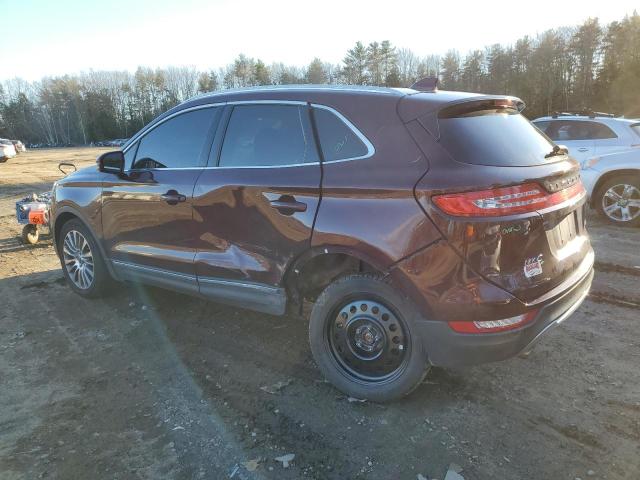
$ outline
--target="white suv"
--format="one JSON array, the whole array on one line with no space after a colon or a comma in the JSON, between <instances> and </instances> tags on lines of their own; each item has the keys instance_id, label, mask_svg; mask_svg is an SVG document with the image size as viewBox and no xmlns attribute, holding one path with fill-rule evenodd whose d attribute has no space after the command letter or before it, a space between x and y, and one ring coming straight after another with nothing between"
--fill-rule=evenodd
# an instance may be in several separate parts
<instances>
[{"instance_id":1,"label":"white suv","mask_svg":"<svg viewBox=\"0 0 640 480\"><path fill-rule=\"evenodd\" d=\"M640 225L640 120L616 118L612 115L593 112L561 113L548 117L542 117L532 121L536 126L555 142L568 148L570 155L581 163L581 176L590 198L590 205L597 210L611 223L632 226Z\"/></svg>"}]
</instances>

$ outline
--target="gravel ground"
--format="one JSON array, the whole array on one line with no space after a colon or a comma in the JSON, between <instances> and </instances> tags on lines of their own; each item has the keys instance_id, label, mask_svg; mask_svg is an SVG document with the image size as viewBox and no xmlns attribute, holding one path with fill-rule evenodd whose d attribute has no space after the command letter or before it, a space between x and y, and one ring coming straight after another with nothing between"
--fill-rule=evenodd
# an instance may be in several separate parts
<instances>
[{"instance_id":1,"label":"gravel ground","mask_svg":"<svg viewBox=\"0 0 640 480\"><path fill-rule=\"evenodd\" d=\"M274 317L222 306L166 291L127 284L118 288L110 298L90 301L77 297L65 285L49 239L33 247L22 246L14 216L14 202L29 192L46 190L58 176L56 163L65 159L88 166L102 149L34 150L0 165L0 419L0 479L272 478L283 479L318 478L417 479L418 475L443 480L451 464L457 465L464 479L640 479L640 274L639 231L610 227L594 217L589 219L598 265L591 295L573 317L546 336L529 357L460 370L433 369L417 392L401 401L385 406L351 401L323 380L313 362L307 342L307 325L299 319ZM288 468L274 458L295 454Z\"/></svg>"}]
</instances>

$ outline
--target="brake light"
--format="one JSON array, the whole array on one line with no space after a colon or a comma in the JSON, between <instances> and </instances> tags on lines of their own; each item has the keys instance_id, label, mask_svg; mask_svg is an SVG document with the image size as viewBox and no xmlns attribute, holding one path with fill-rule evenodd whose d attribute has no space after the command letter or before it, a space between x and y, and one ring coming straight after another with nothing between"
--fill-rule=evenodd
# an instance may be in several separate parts
<instances>
[{"instance_id":1,"label":"brake light","mask_svg":"<svg viewBox=\"0 0 640 480\"><path fill-rule=\"evenodd\" d=\"M511 330L524 326L531 322L536 318L537 310L521 315L505 319L489 321L456 321L448 322L451 329L458 333L468 333L472 334L485 333L493 333Z\"/></svg>"},{"instance_id":2,"label":"brake light","mask_svg":"<svg viewBox=\"0 0 640 480\"><path fill-rule=\"evenodd\" d=\"M566 188L553 193L549 193L536 183L531 183L507 187L462 193L437 195L432 197L436 205L447 214L458 216L499 216L531 212L560 204L567 200L585 193L584 187L580 181Z\"/></svg>"}]
</instances>

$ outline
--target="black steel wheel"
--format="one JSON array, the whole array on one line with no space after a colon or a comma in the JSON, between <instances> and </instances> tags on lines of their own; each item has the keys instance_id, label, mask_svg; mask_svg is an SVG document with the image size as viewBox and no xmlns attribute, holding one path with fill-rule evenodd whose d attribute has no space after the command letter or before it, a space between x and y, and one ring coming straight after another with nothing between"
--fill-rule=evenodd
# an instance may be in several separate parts
<instances>
[{"instance_id":1,"label":"black steel wheel","mask_svg":"<svg viewBox=\"0 0 640 480\"><path fill-rule=\"evenodd\" d=\"M383 301L369 298L358 298L348 301L337 310L334 320L328 323L328 343L335 360L351 377L369 383L387 380L402 368L409 346L407 330L401 317L384 305Z\"/></svg>"},{"instance_id":2,"label":"black steel wheel","mask_svg":"<svg viewBox=\"0 0 640 480\"><path fill-rule=\"evenodd\" d=\"M419 385L429 368L426 352L414 325L420 316L411 303L403 297L381 276L372 274L353 274L334 281L324 290L317 300L312 310L309 328L311 349L318 366L328 380L345 393L356 398L385 402L399 398L409 393Z\"/></svg>"}]
</instances>

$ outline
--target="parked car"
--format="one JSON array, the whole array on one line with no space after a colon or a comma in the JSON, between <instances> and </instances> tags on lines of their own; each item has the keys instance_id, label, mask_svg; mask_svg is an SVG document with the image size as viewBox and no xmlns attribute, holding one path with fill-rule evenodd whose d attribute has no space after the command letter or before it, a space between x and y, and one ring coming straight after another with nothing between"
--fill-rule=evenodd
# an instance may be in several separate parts
<instances>
[{"instance_id":1,"label":"parked car","mask_svg":"<svg viewBox=\"0 0 640 480\"><path fill-rule=\"evenodd\" d=\"M640 152L640 121L615 117L611 114L595 112L575 112L571 113L558 113L551 116L541 117L532 122L552 140L567 147L571 155L582 164L582 163L591 158L617 152L636 149Z\"/></svg>"},{"instance_id":2,"label":"parked car","mask_svg":"<svg viewBox=\"0 0 640 480\"><path fill-rule=\"evenodd\" d=\"M9 159L15 157L17 153L13 144L10 140L0 139L0 163L4 163Z\"/></svg>"},{"instance_id":3,"label":"parked car","mask_svg":"<svg viewBox=\"0 0 640 480\"><path fill-rule=\"evenodd\" d=\"M200 96L167 111L132 137L122 150L99 156L97 165L69 175L54 185L51 213L56 249L69 286L85 298L102 294L112 279L137 281L275 315L302 314L304 301L313 303L309 324L311 351L323 374L347 395L384 402L409 393L420 384L431 365L458 366L501 360L530 350L539 337L570 315L586 296L592 282L594 257L584 220L586 196L579 175L579 166L520 114L524 104L518 98L443 91L365 87L298 87L248 89Z\"/></svg>"},{"instance_id":4,"label":"parked car","mask_svg":"<svg viewBox=\"0 0 640 480\"><path fill-rule=\"evenodd\" d=\"M631 150L594 157L584 162L582 166L581 176L590 199L589 205L598 211L606 219L611 223L618 225L631 226L640 226L640 150Z\"/></svg>"},{"instance_id":5,"label":"parked car","mask_svg":"<svg viewBox=\"0 0 640 480\"><path fill-rule=\"evenodd\" d=\"M560 113L534 120L534 124L553 140L569 149L569 153L581 163L582 170L581 174L590 200L589 205L601 214L610 222L617 225L636 226L640 224L640 208L635 207L640 196L640 120L615 117L611 114L592 112L576 112L572 113Z\"/></svg>"},{"instance_id":6,"label":"parked car","mask_svg":"<svg viewBox=\"0 0 640 480\"><path fill-rule=\"evenodd\" d=\"M21 153L26 152L26 148L24 144L19 140L11 140L12 144L13 144L15 149L17 153Z\"/></svg>"}]
</instances>

